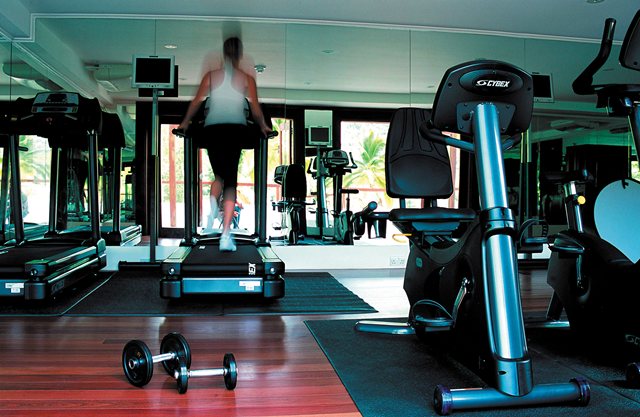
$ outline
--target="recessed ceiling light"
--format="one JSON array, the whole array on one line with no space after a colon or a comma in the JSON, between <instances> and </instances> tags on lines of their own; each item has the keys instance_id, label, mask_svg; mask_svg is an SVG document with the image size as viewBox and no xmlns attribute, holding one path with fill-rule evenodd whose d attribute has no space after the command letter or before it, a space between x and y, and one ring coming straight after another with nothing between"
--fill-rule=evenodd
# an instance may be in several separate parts
<instances>
[{"instance_id":1,"label":"recessed ceiling light","mask_svg":"<svg viewBox=\"0 0 640 417\"><path fill-rule=\"evenodd\" d=\"M321 52L328 55L334 54L336 52L332 49L324 49L326 50L322 50Z\"/></svg>"},{"instance_id":2,"label":"recessed ceiling light","mask_svg":"<svg viewBox=\"0 0 640 417\"><path fill-rule=\"evenodd\" d=\"M605 1L603 0L586 0L587 3L594 4L601 3Z\"/></svg>"},{"instance_id":3,"label":"recessed ceiling light","mask_svg":"<svg viewBox=\"0 0 640 417\"><path fill-rule=\"evenodd\" d=\"M177 45L173 44L166 44L165 43L164 48L169 49L176 49L177 47Z\"/></svg>"},{"instance_id":4,"label":"recessed ceiling light","mask_svg":"<svg viewBox=\"0 0 640 417\"><path fill-rule=\"evenodd\" d=\"M266 70L267 66L263 64L256 64L254 67L257 73L260 74L264 72Z\"/></svg>"}]
</instances>

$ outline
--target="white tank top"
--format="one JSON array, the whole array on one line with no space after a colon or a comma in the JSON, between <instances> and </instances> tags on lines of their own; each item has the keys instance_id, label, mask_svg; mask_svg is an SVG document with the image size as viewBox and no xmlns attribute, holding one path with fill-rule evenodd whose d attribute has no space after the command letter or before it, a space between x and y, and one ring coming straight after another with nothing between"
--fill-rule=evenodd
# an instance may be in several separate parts
<instances>
[{"instance_id":1,"label":"white tank top","mask_svg":"<svg viewBox=\"0 0 640 417\"><path fill-rule=\"evenodd\" d=\"M248 113L248 104L243 92L239 91L232 85L233 73L233 68L230 63L225 63L223 80L221 84L215 88L210 88L210 95L206 105L206 111L205 126L220 124L239 124L246 125L246 121Z\"/></svg>"}]
</instances>

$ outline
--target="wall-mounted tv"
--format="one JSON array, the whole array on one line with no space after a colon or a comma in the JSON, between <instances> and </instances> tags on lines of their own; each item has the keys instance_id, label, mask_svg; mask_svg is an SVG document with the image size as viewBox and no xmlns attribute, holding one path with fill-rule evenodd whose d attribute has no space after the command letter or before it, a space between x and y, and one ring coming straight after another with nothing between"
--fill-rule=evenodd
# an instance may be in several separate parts
<instances>
[{"instance_id":1,"label":"wall-mounted tv","mask_svg":"<svg viewBox=\"0 0 640 417\"><path fill-rule=\"evenodd\" d=\"M172 88L168 88L156 89L159 91L158 95L162 97L179 97L179 69L176 64L174 67L174 84ZM152 97L153 93L153 88L138 88L138 97Z\"/></svg>"},{"instance_id":2,"label":"wall-mounted tv","mask_svg":"<svg viewBox=\"0 0 640 417\"><path fill-rule=\"evenodd\" d=\"M174 56L141 55L133 55L133 65L132 88L173 89L174 81Z\"/></svg>"},{"instance_id":3,"label":"wall-mounted tv","mask_svg":"<svg viewBox=\"0 0 640 417\"><path fill-rule=\"evenodd\" d=\"M534 98L534 101L539 102L554 102L554 98L552 80L551 75L547 74L532 73Z\"/></svg>"},{"instance_id":4,"label":"wall-mounted tv","mask_svg":"<svg viewBox=\"0 0 640 417\"><path fill-rule=\"evenodd\" d=\"M327 126L311 126L307 128L306 140L307 146L331 147L332 143L331 132L331 128Z\"/></svg>"}]
</instances>

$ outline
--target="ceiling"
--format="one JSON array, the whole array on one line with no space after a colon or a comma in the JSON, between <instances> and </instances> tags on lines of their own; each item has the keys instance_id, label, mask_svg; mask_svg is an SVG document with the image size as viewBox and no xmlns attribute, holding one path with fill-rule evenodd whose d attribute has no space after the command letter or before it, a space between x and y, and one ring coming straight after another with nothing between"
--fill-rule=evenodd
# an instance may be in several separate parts
<instances>
[{"instance_id":1,"label":"ceiling","mask_svg":"<svg viewBox=\"0 0 640 417\"><path fill-rule=\"evenodd\" d=\"M627 26L639 6L628 0L605 0L600 3L584 0L537 0L528 2L508 0L260 0L82 0L4 0L0 15L0 32L5 38L0 49L3 70L0 74L0 99L34 95L39 89L51 88L50 80L62 89L78 91L87 96L97 97L107 109L134 103L138 92L130 87L130 66L133 54L174 55L179 69L180 99L192 98L200 78L205 60L220 51L223 38L230 33L241 33L248 59L267 68L257 76L263 101L296 104L337 105L371 107L396 107L404 105L429 105L445 70L452 65L477 58L499 59L513 63L528 71L552 75L555 102L535 104L542 111L593 111L593 97L577 97L570 90L570 83L596 53L605 18L614 17L618 22L613 55L596 81L640 83L640 74L620 68L615 59ZM30 77L41 85L25 82ZM165 49L171 43L176 49Z\"/></svg>"}]
</instances>

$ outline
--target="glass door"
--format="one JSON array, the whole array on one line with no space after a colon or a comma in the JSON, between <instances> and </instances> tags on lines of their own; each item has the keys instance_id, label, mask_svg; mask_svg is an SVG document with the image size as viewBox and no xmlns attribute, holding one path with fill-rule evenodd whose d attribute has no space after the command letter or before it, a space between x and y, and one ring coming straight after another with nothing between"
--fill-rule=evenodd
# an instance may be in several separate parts
<instances>
[{"instance_id":1,"label":"glass door","mask_svg":"<svg viewBox=\"0 0 640 417\"><path fill-rule=\"evenodd\" d=\"M185 215L184 194L184 140L171 132L178 124L161 124L160 157L160 237L173 238L182 238L184 234ZM239 162L236 216L233 227L253 233L255 229L255 198L254 187L255 151L244 149ZM275 130L279 132L278 136L269 140L268 149L267 184L267 204L271 207L271 202L281 200L281 186L274 181L275 166L291 163L292 142L291 135L292 120L288 119L273 118L272 122ZM197 215L195 220L198 228L208 227L211 210L210 189L215 178L206 150L200 149L195 156L198 166L195 178L198 182L195 205ZM274 225L280 222L279 214L267 206L267 236L273 236L275 232ZM213 228L221 228L221 219L213 219Z\"/></svg>"},{"instance_id":2,"label":"glass door","mask_svg":"<svg viewBox=\"0 0 640 417\"><path fill-rule=\"evenodd\" d=\"M184 236L184 220L185 216L184 195L184 139L173 134L172 130L178 126L177 124L160 124L160 147L159 151L160 163L160 203L159 207L160 219L160 227L159 236L167 238L180 238Z\"/></svg>"}]
</instances>

